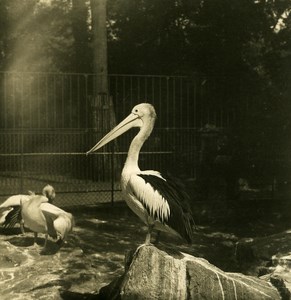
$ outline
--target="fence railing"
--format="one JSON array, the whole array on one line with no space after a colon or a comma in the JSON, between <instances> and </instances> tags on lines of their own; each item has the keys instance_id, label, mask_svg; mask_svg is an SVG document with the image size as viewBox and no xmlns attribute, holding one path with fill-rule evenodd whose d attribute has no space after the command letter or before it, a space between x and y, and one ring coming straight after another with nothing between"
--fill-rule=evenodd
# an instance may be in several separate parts
<instances>
[{"instance_id":1,"label":"fence railing","mask_svg":"<svg viewBox=\"0 0 291 300\"><path fill-rule=\"evenodd\" d=\"M53 185L58 195L59 205L71 205L92 204L117 201L122 199L120 191L119 181L122 167L126 157L129 144L132 134L121 136L117 143L113 143L98 152L91 155L84 154L96 143L95 137L106 134L84 130L49 131L39 130L1 130L0 135L0 201L5 199L11 194L26 193L29 189L39 193L45 184ZM196 131L182 130L156 129L142 150L139 162L141 169L154 169L172 174L176 176L191 177L195 176L198 151L194 151L200 146L193 144L197 142ZM183 141L192 141L187 143Z\"/></svg>"},{"instance_id":2,"label":"fence railing","mask_svg":"<svg viewBox=\"0 0 291 300\"><path fill-rule=\"evenodd\" d=\"M241 83L237 82L235 86L229 84L226 78L212 78L176 76L109 75L109 93L112 97L114 105L114 112L118 121L128 114L134 105L143 101L151 102L156 108L158 115L157 127L166 128L198 128L210 123L218 127L230 127L235 121L240 100L238 90L242 88ZM96 95L96 74L28 73L0 72L0 128L6 129L17 128L92 128L92 100Z\"/></svg>"},{"instance_id":3,"label":"fence railing","mask_svg":"<svg viewBox=\"0 0 291 300\"><path fill-rule=\"evenodd\" d=\"M133 132L119 138L118 143L110 145L96 154L88 156L84 154L106 133L104 128L94 128L92 109L96 95L96 76L92 74L21 73L0 72L0 200L12 194L25 193L28 189L40 192L44 184L49 183L55 187L61 205L88 204L120 200L119 176ZM109 92L114 106L101 107L101 111L111 109L117 123L124 118L135 104L145 101L150 102L155 106L158 116L154 132L142 150L140 165L142 169L155 169L169 172L178 176L195 177L201 146L201 130L207 123L216 128L231 127L236 123L239 100L235 95L240 85L228 87L226 78L214 78L174 76L109 75Z\"/></svg>"}]
</instances>

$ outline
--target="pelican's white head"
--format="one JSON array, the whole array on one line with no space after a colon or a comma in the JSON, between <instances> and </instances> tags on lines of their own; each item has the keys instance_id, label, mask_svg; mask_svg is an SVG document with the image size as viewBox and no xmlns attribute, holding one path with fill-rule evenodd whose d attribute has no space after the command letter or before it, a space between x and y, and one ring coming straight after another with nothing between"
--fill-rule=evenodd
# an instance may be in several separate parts
<instances>
[{"instance_id":1,"label":"pelican's white head","mask_svg":"<svg viewBox=\"0 0 291 300\"><path fill-rule=\"evenodd\" d=\"M154 108L153 105L152 105L148 103L142 103L137 105L133 108L131 113L136 116L138 116L138 119L142 120L144 122L148 120L150 120L151 121L156 119L156 113Z\"/></svg>"},{"instance_id":2,"label":"pelican's white head","mask_svg":"<svg viewBox=\"0 0 291 300\"><path fill-rule=\"evenodd\" d=\"M48 184L43 188L42 193L42 194L48 198L50 203L52 203L56 196L56 194L54 188L50 185Z\"/></svg>"},{"instance_id":3,"label":"pelican's white head","mask_svg":"<svg viewBox=\"0 0 291 300\"><path fill-rule=\"evenodd\" d=\"M156 117L156 113L154 108L151 104L147 103L142 103L135 106L127 117L115 127L106 135L90 150L86 153L88 154L97 150L133 127L139 127L146 131L145 134L147 137L151 132L155 122Z\"/></svg>"}]
</instances>

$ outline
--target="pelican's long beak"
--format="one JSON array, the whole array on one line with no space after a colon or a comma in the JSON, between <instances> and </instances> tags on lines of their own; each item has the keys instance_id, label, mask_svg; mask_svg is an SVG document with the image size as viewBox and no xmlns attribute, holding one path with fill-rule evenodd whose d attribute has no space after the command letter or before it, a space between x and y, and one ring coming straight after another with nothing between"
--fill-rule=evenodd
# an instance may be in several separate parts
<instances>
[{"instance_id":1,"label":"pelican's long beak","mask_svg":"<svg viewBox=\"0 0 291 300\"><path fill-rule=\"evenodd\" d=\"M141 120L138 115L132 113L122 121L107 134L93 147L85 154L89 154L99 149L108 143L124 133L133 127L136 127L141 126Z\"/></svg>"}]
</instances>

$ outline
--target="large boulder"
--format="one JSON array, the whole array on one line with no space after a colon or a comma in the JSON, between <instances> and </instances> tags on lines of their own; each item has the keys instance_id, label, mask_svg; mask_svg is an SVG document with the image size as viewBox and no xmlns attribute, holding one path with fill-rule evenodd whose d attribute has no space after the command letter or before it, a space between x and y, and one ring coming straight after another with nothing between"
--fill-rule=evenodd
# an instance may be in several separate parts
<instances>
[{"instance_id":1,"label":"large boulder","mask_svg":"<svg viewBox=\"0 0 291 300\"><path fill-rule=\"evenodd\" d=\"M282 232L264 237L256 238L249 238L243 239L237 242L236 249L236 258L240 269L249 274L254 275L260 275L264 266L270 266L272 263L272 256L280 254L287 255L291 250L291 230L287 230Z\"/></svg>"},{"instance_id":2,"label":"large boulder","mask_svg":"<svg viewBox=\"0 0 291 300\"><path fill-rule=\"evenodd\" d=\"M243 272L251 275L260 276L270 281L280 292L282 299L291 299L291 230L286 230L286 231L268 236L260 238L243 239L237 242L236 253L236 259L239 267Z\"/></svg>"},{"instance_id":3,"label":"large boulder","mask_svg":"<svg viewBox=\"0 0 291 300\"><path fill-rule=\"evenodd\" d=\"M144 299L177 299L181 300L185 299L247 299L281 299L277 289L273 287L270 282L255 277L247 276L237 273L230 273L224 272L208 262L204 259L167 249L160 250L154 246L147 246L143 245L133 253L127 255L124 274L107 286L103 287L100 291L99 295L101 299Z\"/></svg>"}]
</instances>

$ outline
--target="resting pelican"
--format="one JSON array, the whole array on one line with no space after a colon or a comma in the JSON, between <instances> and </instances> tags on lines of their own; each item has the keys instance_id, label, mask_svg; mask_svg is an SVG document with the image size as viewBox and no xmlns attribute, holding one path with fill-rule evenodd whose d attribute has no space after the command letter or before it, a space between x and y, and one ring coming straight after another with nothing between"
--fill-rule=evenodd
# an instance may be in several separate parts
<instances>
[{"instance_id":1,"label":"resting pelican","mask_svg":"<svg viewBox=\"0 0 291 300\"><path fill-rule=\"evenodd\" d=\"M44 250L47 243L48 235L57 240L57 244L61 245L71 231L74 225L74 220L73 215L49 203L49 199L47 197L40 195L31 195L28 201L21 201L21 215L24 222L24 226L28 228L34 232L34 244L36 244L37 233L45 233L45 239Z\"/></svg>"},{"instance_id":2,"label":"resting pelican","mask_svg":"<svg viewBox=\"0 0 291 300\"><path fill-rule=\"evenodd\" d=\"M0 225L1 225L6 228L10 228L14 227L17 223L20 223L20 225L22 233L24 233L23 224L22 220L21 219L20 204L21 200L23 202L30 200L30 195L34 195L34 192L29 191L27 195L14 195L10 197L6 200L0 205ZM51 185L47 184L42 190L42 194L48 198L50 203L52 203L55 198L56 194L54 189Z\"/></svg>"},{"instance_id":3,"label":"resting pelican","mask_svg":"<svg viewBox=\"0 0 291 300\"><path fill-rule=\"evenodd\" d=\"M95 151L133 127L140 127L138 134L133 139L130 145L126 161L121 176L121 187L127 204L139 217L148 227L148 232L146 237L145 244L150 244L151 234L153 227L159 231L166 231L178 235L183 238L189 243L192 243L193 231L192 227L194 223L190 209L185 204L186 193L182 191L174 181L167 178L159 172L151 170L141 171L138 165L139 152L144 143L150 135L153 129L156 118L156 113L154 108L151 104L143 103L135 106L132 110L131 114L120 123L99 141L87 154Z\"/></svg>"}]
</instances>

